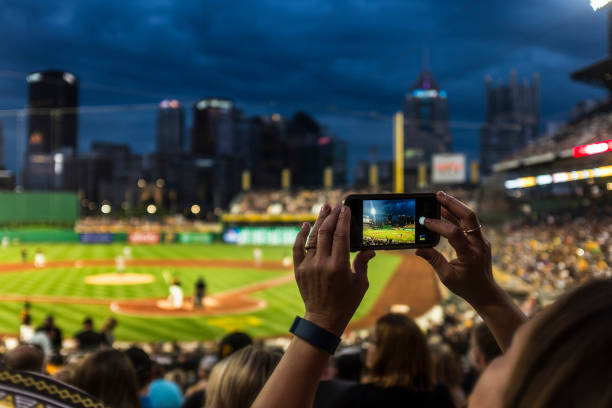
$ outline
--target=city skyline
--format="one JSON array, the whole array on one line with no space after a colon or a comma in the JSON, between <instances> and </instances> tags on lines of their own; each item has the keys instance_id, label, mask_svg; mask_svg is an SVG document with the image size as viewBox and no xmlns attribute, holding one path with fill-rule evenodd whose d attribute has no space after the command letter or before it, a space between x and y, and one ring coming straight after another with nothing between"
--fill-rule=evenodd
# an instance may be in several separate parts
<instances>
[{"instance_id":1,"label":"city skyline","mask_svg":"<svg viewBox=\"0 0 612 408\"><path fill-rule=\"evenodd\" d=\"M250 115L279 112L287 117L299 109L307 112L341 138L352 143L349 162L366 158L370 145L377 145L381 157L391 155L391 114L400 109L404 96L423 66L423 48L428 47L430 70L448 92L454 148L478 156L478 126L484 122L484 76L491 75L495 81L506 81L511 68L516 68L520 78L539 72L542 78L542 122L566 120L568 111L579 100L604 97L602 91L569 81L570 72L605 55L605 12L593 13L587 2L541 2L537 4L508 4L504 2L457 5L447 1L429 5L415 2L367 4L349 1L336 5L312 2L300 4L245 3L238 7L209 3L170 8L164 3L148 3L146 9L114 2L97 5L69 2L52 11L38 3L8 2L0 16L0 34L15 41L0 46L6 62L0 68L0 109L18 109L26 106L25 73L57 67L75 73L82 82L80 96L81 106L155 104L164 99L177 99L183 104L213 95L229 98ZM79 115L79 150L88 150L92 141L128 142L138 153L155 150L155 109ZM5 129L6 164L14 170L15 158L21 154L14 138L18 132L26 133L16 117L0 116ZM469 123L475 126L455 127L453 123ZM20 30L20 26L29 26L27 33ZM40 24L23 24L35 20Z\"/></svg>"}]
</instances>

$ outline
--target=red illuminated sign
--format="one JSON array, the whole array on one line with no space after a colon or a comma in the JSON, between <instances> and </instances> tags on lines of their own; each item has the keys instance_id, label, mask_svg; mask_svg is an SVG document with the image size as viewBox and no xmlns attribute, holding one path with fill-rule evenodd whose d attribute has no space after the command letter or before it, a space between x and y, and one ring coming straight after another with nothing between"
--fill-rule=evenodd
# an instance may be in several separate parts
<instances>
[{"instance_id":1,"label":"red illuminated sign","mask_svg":"<svg viewBox=\"0 0 612 408\"><path fill-rule=\"evenodd\" d=\"M606 140L608 141L603 141L575 147L573 149L573 156L577 158L580 157L588 156L612 151L612 140Z\"/></svg>"}]
</instances>

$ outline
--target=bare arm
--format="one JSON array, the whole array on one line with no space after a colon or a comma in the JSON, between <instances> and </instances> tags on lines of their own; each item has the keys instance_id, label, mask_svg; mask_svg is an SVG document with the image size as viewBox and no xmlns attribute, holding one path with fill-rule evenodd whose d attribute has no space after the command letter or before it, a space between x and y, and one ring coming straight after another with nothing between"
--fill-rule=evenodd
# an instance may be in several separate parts
<instances>
[{"instance_id":1,"label":"bare arm","mask_svg":"<svg viewBox=\"0 0 612 408\"><path fill-rule=\"evenodd\" d=\"M424 226L446 237L457 253L457 259L449 261L438 251L432 248L418 250L417 254L421 256L431 264L444 284L454 293L461 297L471 304L483 319L495 337L501 349L505 351L509 346L515 332L526 319L524 315L508 295L495 281L492 273L491 250L490 245L483 235L478 219L474 212L458 200L440 191L437 196L442 208L442 214L447 221L426 218Z\"/></svg>"},{"instance_id":2,"label":"bare arm","mask_svg":"<svg viewBox=\"0 0 612 408\"><path fill-rule=\"evenodd\" d=\"M374 255L373 251L360 252L355 258L351 269L349 248L350 208L338 206L329 213L329 207L324 206L313 228L308 247L317 247L305 253L304 246L310 228L308 224L304 224L296 239L293 251L295 273L296 279L306 310L305 318L339 337L343 332L368 288L367 271L367 263ZM258 408L290 407L301 408L312 407L319 380L329 360L329 354L296 336L252 406Z\"/></svg>"}]
</instances>

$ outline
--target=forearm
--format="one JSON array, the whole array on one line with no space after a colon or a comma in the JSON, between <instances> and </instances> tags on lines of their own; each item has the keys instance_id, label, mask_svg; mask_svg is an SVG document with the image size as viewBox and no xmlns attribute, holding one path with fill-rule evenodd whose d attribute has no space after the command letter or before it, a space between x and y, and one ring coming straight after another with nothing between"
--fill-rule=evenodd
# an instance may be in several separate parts
<instances>
[{"instance_id":1,"label":"forearm","mask_svg":"<svg viewBox=\"0 0 612 408\"><path fill-rule=\"evenodd\" d=\"M291 407L299 408L304 407L312 407L316 390L322 373L326 366L330 357L326 352L310 344L299 338L295 337L273 373L258 396L252 407L258 408Z\"/></svg>"},{"instance_id":2,"label":"forearm","mask_svg":"<svg viewBox=\"0 0 612 408\"><path fill-rule=\"evenodd\" d=\"M519 327L526 321L526 317L506 292L496 284L491 290L491 294L485 301L470 302L474 308L483 319L485 323L495 338L502 351L506 351L510 346L514 334Z\"/></svg>"}]
</instances>

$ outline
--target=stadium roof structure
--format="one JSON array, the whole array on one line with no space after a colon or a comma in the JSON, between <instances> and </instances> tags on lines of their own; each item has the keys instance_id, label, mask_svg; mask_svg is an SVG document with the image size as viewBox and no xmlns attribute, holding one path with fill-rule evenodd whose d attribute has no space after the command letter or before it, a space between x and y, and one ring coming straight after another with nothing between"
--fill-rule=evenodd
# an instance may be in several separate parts
<instances>
[{"instance_id":1,"label":"stadium roof structure","mask_svg":"<svg viewBox=\"0 0 612 408\"><path fill-rule=\"evenodd\" d=\"M586 67L576 71L571 74L571 79L592 85L605 88L612 91L612 56L611 56L594 63Z\"/></svg>"}]
</instances>

